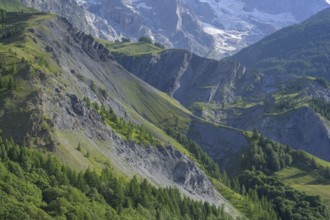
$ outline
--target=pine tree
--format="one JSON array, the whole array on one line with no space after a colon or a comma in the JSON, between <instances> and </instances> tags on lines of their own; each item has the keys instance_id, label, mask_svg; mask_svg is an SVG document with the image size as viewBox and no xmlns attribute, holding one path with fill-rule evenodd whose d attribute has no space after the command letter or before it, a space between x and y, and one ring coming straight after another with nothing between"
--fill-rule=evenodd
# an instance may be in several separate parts
<instances>
[{"instance_id":1,"label":"pine tree","mask_svg":"<svg viewBox=\"0 0 330 220\"><path fill-rule=\"evenodd\" d=\"M0 77L0 89L3 89L4 87L4 83L2 77Z\"/></svg>"},{"instance_id":2,"label":"pine tree","mask_svg":"<svg viewBox=\"0 0 330 220\"><path fill-rule=\"evenodd\" d=\"M14 75L17 74L18 70L17 72L17 66L15 62L12 67L12 72Z\"/></svg>"},{"instance_id":3,"label":"pine tree","mask_svg":"<svg viewBox=\"0 0 330 220\"><path fill-rule=\"evenodd\" d=\"M137 178L136 177L135 175L130 182L129 185L128 193L129 195L132 199L134 205L136 208L139 202L140 190Z\"/></svg>"},{"instance_id":4,"label":"pine tree","mask_svg":"<svg viewBox=\"0 0 330 220\"><path fill-rule=\"evenodd\" d=\"M10 90L14 89L14 84L13 79L14 78L10 77L7 83L7 88Z\"/></svg>"}]
</instances>

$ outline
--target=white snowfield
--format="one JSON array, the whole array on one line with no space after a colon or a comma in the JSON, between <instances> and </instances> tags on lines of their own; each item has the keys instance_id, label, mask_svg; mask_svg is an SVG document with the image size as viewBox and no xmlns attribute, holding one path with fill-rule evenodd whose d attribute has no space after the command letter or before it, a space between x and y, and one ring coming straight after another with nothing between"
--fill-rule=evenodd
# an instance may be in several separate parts
<instances>
[{"instance_id":1,"label":"white snowfield","mask_svg":"<svg viewBox=\"0 0 330 220\"><path fill-rule=\"evenodd\" d=\"M212 10L215 16L213 23L217 22L223 25L221 28L211 25L207 23L203 22L204 31L209 34L214 38L215 49L221 54L228 55L252 43L268 34L270 34L261 29L268 24L270 32L277 30L281 28L298 22L291 13L269 14L256 9L250 10L246 10L247 7L245 3L239 0L199 0L199 2L208 4ZM260 24L264 24L263 25L260 29Z\"/></svg>"}]
</instances>

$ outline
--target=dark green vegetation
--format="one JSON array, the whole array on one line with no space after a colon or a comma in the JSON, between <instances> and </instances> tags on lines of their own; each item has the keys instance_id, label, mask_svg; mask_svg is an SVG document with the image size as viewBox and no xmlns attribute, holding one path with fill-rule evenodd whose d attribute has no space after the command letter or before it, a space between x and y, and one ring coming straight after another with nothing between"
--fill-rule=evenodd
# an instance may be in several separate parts
<instances>
[{"instance_id":1,"label":"dark green vegetation","mask_svg":"<svg viewBox=\"0 0 330 220\"><path fill-rule=\"evenodd\" d=\"M93 64L85 67L73 56L75 47L80 48L70 37L74 47L56 42L63 48L68 47L66 55L68 59L62 59L60 66L54 59L58 47L52 45L53 54L45 48L58 39L51 38L44 41L50 34L38 38L33 32L40 33L38 28L43 29L42 33L50 32L51 25L45 21L39 28L30 24L38 20L48 19L47 15L18 13L11 21L7 21L6 28L24 24L23 34L15 32L13 37L1 39L0 52L6 61L4 65L6 69L2 74L7 87L4 93L11 93L15 95L6 99L6 111L23 111L27 105L23 103L19 105L14 102L21 96L27 95L23 84L32 82L39 86L43 99L36 99L31 105L38 103L43 110L56 107L45 101L56 93L67 93L77 92L77 96L84 97L85 93L73 87L86 86L76 83L77 79L69 78L79 74L79 80L87 79L92 72L82 70L90 68L95 72L93 85L95 93L100 102L111 96L113 102L122 103L129 116L122 118L117 117L112 108L98 105L85 99L86 103L101 115L105 123L126 140L132 140L138 143L155 145L165 143L174 146L191 159L210 176L215 188L249 219L277 219L274 209L280 217L286 209L290 216L294 211L298 217L302 215L324 217L324 208L317 197L310 197L291 188L287 184L279 185L278 173L294 166L306 171L311 169L324 177L323 164L312 158L309 163L314 166L295 163L298 156L287 147L255 135L251 149L245 152L246 158L256 158L260 160L243 161L244 169L257 169L272 177L261 176L257 187L244 181L239 182L237 178L231 178L225 173L220 173L218 167L202 149L199 145L185 136L193 121L203 129L209 126L216 127L215 135L218 140L225 136L216 136L218 130L227 131L225 134L234 135L228 131L234 130L205 122L205 127L198 124L201 120L193 115L168 96L144 84L128 74L105 62L94 62L79 52L79 57ZM97 147L93 148L83 141L84 133L78 133L79 127L75 130L80 142L71 148L64 144L57 146L55 154L19 147L10 141L1 145L1 194L6 199L1 207L4 215L13 215L13 209L18 209L18 215L9 217L23 219L37 215L44 219L55 217L83 219L93 218L98 219L114 218L123 219L204 219L227 218L221 209L217 209L207 204L192 201L184 197L176 189L157 189L146 182L134 178L130 180L117 174L117 170L109 170L109 163L101 161ZM132 53L133 55L159 53L162 49L145 42L133 44L126 41L122 43L105 43L113 53ZM43 125L40 133L33 134L38 138L40 134L52 131L52 116L38 112L34 113L43 119L33 121L33 127ZM62 155L67 156L66 160L85 160L87 165L93 167L85 171L84 167L62 165L57 158L63 160ZM61 69L61 65L76 68L64 62L69 59L75 64L83 66L76 69L68 74ZM18 89L8 92L8 81L11 77L18 82ZM107 77L103 78L92 66L99 64ZM293 206L278 207L277 200L289 203ZM9 132L9 126L1 124L7 137L13 132ZM100 95L96 91L101 88L105 91L111 90ZM92 171L97 162L101 164L97 167L99 172ZM260 178L250 175L249 180L254 181ZM54 17L51 24L60 25ZM16 121L11 121L11 126L16 129ZM235 131L239 137L243 135L243 131ZM139 126L128 121L140 122ZM309 157L302 154L302 161ZM72 167L82 170L79 174ZM69 143L71 137L61 143ZM54 135L55 142L61 140ZM70 85L65 87L61 80ZM9 47L13 48L13 52L8 52ZM45 150L41 145L35 145L39 148ZM71 116L62 118L72 120ZM54 141L46 138L47 143ZM29 116L31 112L23 112ZM65 94L59 98L66 98ZM274 178L270 182L267 178ZM282 192L289 191L289 195ZM55 88L62 90L57 92ZM135 120L126 119L130 117Z\"/></svg>"},{"instance_id":2,"label":"dark green vegetation","mask_svg":"<svg viewBox=\"0 0 330 220\"><path fill-rule=\"evenodd\" d=\"M9 90L16 90L18 87L16 79L18 72L24 71L28 66L23 58L20 62L16 59L6 59L6 54L0 52L0 93ZM0 39L4 39L12 37L19 32L19 27L13 27L9 24L18 16L17 12L9 12L1 8L1 3L0 6ZM23 14L23 12L20 13Z\"/></svg>"},{"instance_id":3,"label":"dark green vegetation","mask_svg":"<svg viewBox=\"0 0 330 220\"><path fill-rule=\"evenodd\" d=\"M232 57L234 59L238 60L248 67L258 69L266 73L290 74L309 75L323 77L330 80L329 70L330 72L330 31L330 9L326 9L311 18L300 24L285 28L269 36L257 43L243 50Z\"/></svg>"},{"instance_id":4,"label":"dark green vegetation","mask_svg":"<svg viewBox=\"0 0 330 220\"><path fill-rule=\"evenodd\" d=\"M258 193L259 197L267 197L273 204L274 208L282 220L283 219L292 219L296 220L309 219L328 219L329 216L327 215L326 208L322 203L319 196L309 196L304 193L298 191L294 189L277 178L271 177L266 176L263 172L259 171L244 171L240 177L240 181L244 183L245 187L248 189L255 189Z\"/></svg>"},{"instance_id":5,"label":"dark green vegetation","mask_svg":"<svg viewBox=\"0 0 330 220\"><path fill-rule=\"evenodd\" d=\"M275 220L277 217L275 212L271 204L267 199L263 198L255 197L256 191L251 189L248 193L245 189L241 189L241 185L236 178L231 179L225 172L221 172L218 165L203 151L199 144L195 142L178 132L173 129L166 129L166 133L175 139L181 144L196 158L198 163L200 163L203 169L208 175L214 179L215 185L218 185L218 190L237 208L247 217L253 219L273 219Z\"/></svg>"},{"instance_id":6,"label":"dark green vegetation","mask_svg":"<svg viewBox=\"0 0 330 220\"><path fill-rule=\"evenodd\" d=\"M109 169L105 169L99 174L89 169L84 172L77 172L63 165L53 154L46 157L39 151L15 145L13 141L4 141L0 140L0 197L0 217L6 219L33 219L37 218L46 219L63 217L67 219L178 219L232 219L222 210L203 202L196 202L181 196L177 189L158 189L151 185L146 180L140 181L135 177L129 181L119 178Z\"/></svg>"},{"instance_id":7,"label":"dark green vegetation","mask_svg":"<svg viewBox=\"0 0 330 220\"><path fill-rule=\"evenodd\" d=\"M246 190L244 185L241 186L237 178L232 179L226 178L225 173L222 178L225 184L215 183L215 185L221 194L232 204L240 211L249 219L258 220L274 220L279 219L276 212L274 210L272 203L265 197L259 198L256 190L252 189ZM231 187L234 191L230 190Z\"/></svg>"},{"instance_id":8,"label":"dark green vegetation","mask_svg":"<svg viewBox=\"0 0 330 220\"><path fill-rule=\"evenodd\" d=\"M12 76L8 76L10 77L0 77L0 91L8 89L6 90L12 90L17 89L17 84L15 80L14 80Z\"/></svg>"},{"instance_id":9,"label":"dark green vegetation","mask_svg":"<svg viewBox=\"0 0 330 220\"><path fill-rule=\"evenodd\" d=\"M294 167L311 172L313 171L319 173L317 174L323 177L318 179L326 183L329 181L324 181L324 178L329 178L328 171L330 171L330 167L325 163L325 165L318 161L312 156L310 156L306 153L290 149L290 147L286 146L265 138L263 135L258 134L255 129L251 138L251 147L246 154L242 155L242 167L244 171L239 175L239 179L246 189L251 189L256 190L260 198L265 197L272 202L275 210L281 219L328 219L327 208L321 200L320 196L311 196L304 193L293 188L280 178L277 176L271 176L276 172L287 168L288 167Z\"/></svg>"},{"instance_id":10,"label":"dark green vegetation","mask_svg":"<svg viewBox=\"0 0 330 220\"><path fill-rule=\"evenodd\" d=\"M292 151L290 147L282 145L269 139L267 139L262 135L258 135L257 131L255 130L251 139L251 147L246 155L242 156L244 162L242 166L248 169L256 170L254 169L260 170L268 174L275 172L284 168L292 164L292 158L291 153Z\"/></svg>"}]
</instances>

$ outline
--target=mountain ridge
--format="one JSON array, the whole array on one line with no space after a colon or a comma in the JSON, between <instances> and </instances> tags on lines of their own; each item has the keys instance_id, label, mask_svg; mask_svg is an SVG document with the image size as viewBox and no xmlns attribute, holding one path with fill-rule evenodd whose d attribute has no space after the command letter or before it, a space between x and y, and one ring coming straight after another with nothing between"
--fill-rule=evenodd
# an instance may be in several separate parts
<instances>
[{"instance_id":1,"label":"mountain ridge","mask_svg":"<svg viewBox=\"0 0 330 220\"><path fill-rule=\"evenodd\" d=\"M174 97L186 107L191 109L197 115L215 122L246 130L251 130L255 128L282 143L291 145L296 148L306 150L324 159L329 160L329 123L311 107L311 100L318 98L329 100L329 88L326 81L312 75L308 76L291 73L266 72L247 67L234 60L235 56L218 61L205 59L183 50L163 50L153 53L137 55L127 54L132 44L123 44L123 50L114 52L115 59L128 70L150 84ZM315 18L327 16L330 9L326 9L302 24L307 24ZM313 121L319 122L307 130L302 128ZM287 30L293 30L300 25L295 25L278 32L277 35ZM317 35L325 39L328 34L323 27L323 35ZM316 40L312 42L327 51L322 43L318 44ZM111 44L108 48L112 51ZM299 47L302 51L305 47ZM241 52L249 50L249 47ZM324 134L317 138L320 133ZM273 37L269 36L266 40ZM255 45L260 45L262 42Z\"/></svg>"},{"instance_id":2,"label":"mountain ridge","mask_svg":"<svg viewBox=\"0 0 330 220\"><path fill-rule=\"evenodd\" d=\"M70 1L71 8L76 8L78 13L72 13L60 5L66 4L61 0L53 0L48 3L39 1L24 0L25 4L47 12L54 12L67 18L79 28L95 36L110 40L117 40L123 37L137 40L140 36L149 36L168 47L183 48L202 56L218 59L232 54L281 28L301 21L330 5L326 1L322 0L313 3L302 0L296 0L290 3L282 1L274 4L270 2L257 3L246 0L238 0L232 1L186 0L182 1L174 0L163 2L158 2L146 0L123 1L119 0L105 1L98 0L80 1Z\"/></svg>"},{"instance_id":3,"label":"mountain ridge","mask_svg":"<svg viewBox=\"0 0 330 220\"><path fill-rule=\"evenodd\" d=\"M327 73L330 69L327 65L328 57L327 58L328 44L327 40L329 36L326 30L329 28L328 22L329 20L330 8L327 8L300 24L283 29L253 45L244 49L231 58L241 62L248 67L258 69L266 73L292 74L303 75L318 77L322 77L329 79ZM273 50L280 45L281 45L280 50Z\"/></svg>"},{"instance_id":4,"label":"mountain ridge","mask_svg":"<svg viewBox=\"0 0 330 220\"><path fill-rule=\"evenodd\" d=\"M217 162L226 165L239 165L232 161L244 159L244 151L259 149L268 151L270 147L264 146L264 138L258 134L224 126L200 118L194 115L165 93L161 92L134 76L117 63L113 54L91 36L76 29L66 20L53 15L42 13L27 14L23 12L10 13L6 16L3 32L11 34L1 34L0 47L0 54L3 59L1 75L0 106L1 134L8 138L12 137L22 145L28 145L36 150L31 150L15 144L14 140L1 141L0 152L0 168L7 178L1 179L1 185L6 187L14 182L13 195L2 192L9 204L19 204L22 208L24 199L28 197L25 192L20 198L15 192L22 186L30 187L36 198L30 205L44 216L46 212L54 216L78 216L80 203L91 199L102 215L105 207L112 210L107 214L124 215L129 219L138 216L142 218L159 219L159 216L184 215L186 209L181 209L181 199L173 203L174 209L163 211L151 206L147 199L153 199L148 188L156 195L159 191L148 185L147 181L141 181L141 186L134 175L151 180L155 185L162 184L180 189L181 193L199 201L194 206L203 207L199 213L192 212L194 216L206 216L213 213L210 219L222 216L224 211L235 217L258 219L274 219L283 214L271 197L266 198L259 190L270 189L264 183L250 186L249 181L238 182L238 177L229 178L225 173L221 174L212 160L200 147L204 148ZM294 205L288 208L290 217L293 210L297 215L326 217L325 208L319 197L309 196L294 189L287 184L273 185L279 179L263 176L261 180L267 179L280 197L280 201L287 201ZM290 147L284 147L273 141L267 140L274 148L267 161L261 161L271 168L277 170L290 165ZM171 199L183 198L177 189L160 189L166 198L166 192L172 192ZM7 203L0 212L5 212L7 216L13 216L12 209ZM201 201L206 201L220 206L224 204L223 210L212 207L211 213L208 204ZM73 169L83 171L78 174L62 165L56 157ZM243 173L248 175L249 180L254 181L254 175L260 175L251 171ZM328 163L316 161L315 172L324 172L318 165ZM86 203L85 215L91 214L90 203ZM287 158L284 164L277 156L284 153ZM268 166L262 169L257 165L258 172L267 171ZM46 162L42 159L44 154L50 155ZM27 177L26 181L19 183L18 178ZM129 183L121 190L119 183L124 183ZM259 141L257 147L251 146L254 141ZM120 200L123 190L126 200ZM107 172L104 168L113 169L113 173ZM284 195L285 190L289 192L294 196ZM39 182L40 174L46 174ZM189 199L183 199L183 203L189 203ZM117 173L122 174L122 179L117 177ZM308 154L300 160L306 161ZM119 198L114 205L113 198ZM160 196L156 201L164 201ZM279 168L276 162L281 162ZM244 185L249 188L244 191ZM55 179L47 175L54 175Z\"/></svg>"},{"instance_id":5,"label":"mountain ridge","mask_svg":"<svg viewBox=\"0 0 330 220\"><path fill-rule=\"evenodd\" d=\"M7 41L5 45L1 45L2 51L11 46L9 54L4 54L5 58L17 56L18 75L14 75L19 84L17 90L9 91L1 91L2 106L1 123L2 135L8 138L12 137L20 144L33 145L52 152L69 165L78 169L86 169L90 166L99 169L109 164L109 158L123 165L118 167L117 171L138 174L160 185L179 188L181 192L195 199L209 202L218 206L225 203L225 210L235 216L242 215L226 201L215 189L206 173L191 160L196 160L185 148L153 124L159 120L165 125L176 119L167 117L175 114L170 111L177 112L176 118L183 125L179 129L187 129L188 122L184 121L192 117L191 113L169 97L148 85L128 72L113 61L110 53L90 36L78 31L69 23L65 20L52 15L42 13L30 15L36 20L27 20L28 27L23 28L21 33L15 33L25 40L19 43L13 38L1 39ZM100 105L111 106L119 116L135 123L146 129L150 129L152 135L168 146L163 149L159 147L144 146L129 140L105 123L101 114L94 109L90 109L83 100L87 96L92 102ZM145 156L154 155L154 160L144 161ZM28 71L23 71L20 64L30 66ZM141 100L134 97L142 93L146 98ZM154 166L155 161L161 165L160 161L164 161L163 166ZM19 110L12 110L17 105L22 106ZM161 117L159 109L167 113ZM25 84L29 85L31 92L26 90ZM13 96L21 98L11 102ZM79 145L83 152L76 149ZM135 158L138 154L142 158ZM166 164L170 160L172 165ZM155 179L155 172L159 178Z\"/></svg>"}]
</instances>

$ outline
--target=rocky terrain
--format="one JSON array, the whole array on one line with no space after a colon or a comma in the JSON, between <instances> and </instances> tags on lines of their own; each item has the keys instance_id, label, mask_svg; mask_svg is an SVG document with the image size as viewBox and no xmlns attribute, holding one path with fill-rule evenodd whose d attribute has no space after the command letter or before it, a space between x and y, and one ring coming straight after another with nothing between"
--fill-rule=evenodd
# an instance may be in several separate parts
<instances>
[{"instance_id":1,"label":"rocky terrain","mask_svg":"<svg viewBox=\"0 0 330 220\"><path fill-rule=\"evenodd\" d=\"M85 32L99 38L107 39L113 41L119 37L114 29L107 22L107 21L93 14L86 10L82 6L82 2L77 1L73 0L65 1L67 0L54 0L50 1L34 0L22 0L22 3L29 7L35 8L39 11L45 11L43 12L53 13L65 18L76 27Z\"/></svg>"},{"instance_id":2,"label":"rocky terrain","mask_svg":"<svg viewBox=\"0 0 330 220\"><path fill-rule=\"evenodd\" d=\"M1 71L0 76L0 193L3 199L0 203L0 215L23 219L38 215L45 219L61 217L68 218L90 219L94 216L107 219L118 216L128 219L167 219L173 215L180 219L184 218L213 219L218 218L276 219L277 215L284 219L304 216L327 219L327 196L321 191L329 187L330 164L303 151L297 151L265 137L256 131L241 131L257 128L269 137L321 156L328 154L328 129L327 98L330 92L326 80L306 75L268 73L245 67L237 61L227 59L220 61L204 58L182 49L165 49L159 45L144 41L138 43L124 42L110 42L94 38L90 28L86 34L78 28L79 24L84 26L84 20L72 20L74 26L65 18L25 8L16 1L0 2L1 13L0 42ZM70 2L81 9L86 2ZM32 1L39 7L47 7L38 1ZM311 182L299 182L302 175ZM71 11L59 5L58 11ZM308 194L301 192L307 188L311 189ZM281 204L293 204L283 209ZM291 186L290 180L300 184Z\"/></svg>"},{"instance_id":3,"label":"rocky terrain","mask_svg":"<svg viewBox=\"0 0 330 220\"><path fill-rule=\"evenodd\" d=\"M129 176L138 175L148 179L158 186L167 187L176 187L184 194L194 199L205 201L218 206L225 205L225 211L235 216L241 215L217 192L206 174L191 158L186 156L182 146L157 127L166 128L174 120L184 123L182 127L206 147L219 154L213 156L217 159L226 158L232 153L237 153L243 148L248 146L248 142L242 132L207 123L193 115L173 99L137 78L115 62L111 53L101 44L97 42L90 36L74 28L67 20L53 16L38 20L38 26L32 27L21 34L27 39L26 43L38 49L31 59L37 60L42 59L42 67L37 64L31 66L22 83L29 88L24 94L17 92L19 97L15 103L7 105L8 101L3 102L1 120L3 132L3 137L12 137L20 144L32 144L56 153L60 159L72 167L83 170L91 166L99 167L109 163L119 172ZM125 139L113 129L106 125L101 115L85 103L85 98L113 109L118 116L142 126L150 130L153 136L158 137L163 146L155 146L140 144ZM83 150L92 156L87 157L75 149L81 142ZM203 140L205 132L214 137L224 137L219 139ZM12 110L15 105L25 106L25 112ZM30 59L29 55L24 52L26 48L25 43L19 52ZM229 135L242 139L239 143L233 142ZM20 118L20 123L16 126L16 118ZM212 132L205 131L205 126L210 128Z\"/></svg>"},{"instance_id":4,"label":"rocky terrain","mask_svg":"<svg viewBox=\"0 0 330 220\"><path fill-rule=\"evenodd\" d=\"M116 60L128 70L148 83L169 94L186 107L192 109L195 114L211 121L241 129L250 130L256 128L269 137L298 149L302 149L329 161L330 146L328 121L309 107L310 100L314 98L320 98L324 100L329 100L329 88L322 83L318 78L309 77L293 74L264 73L255 69L246 67L233 59L226 59L219 61L203 58L183 50L165 50L155 54L147 54L139 56L116 54Z\"/></svg>"},{"instance_id":5,"label":"rocky terrain","mask_svg":"<svg viewBox=\"0 0 330 220\"><path fill-rule=\"evenodd\" d=\"M305 1L280 1L275 3L268 1L261 2L236 0L236 1L193 0L152 1L145 0L123 1L118 0L114 1L90 1L91 5L90 10L95 14L106 19L114 28L118 32L129 38L138 38L144 35L152 36L155 40L164 44L168 47L183 48L205 57L219 58L233 53L244 47L253 43L281 28L301 21L328 6L327 2L323 1L314 1L313 3Z\"/></svg>"},{"instance_id":6,"label":"rocky terrain","mask_svg":"<svg viewBox=\"0 0 330 220\"><path fill-rule=\"evenodd\" d=\"M24 0L25 4L41 10L54 13L67 18L82 30L105 39L114 40L123 37L137 40L141 36L149 36L168 47L183 48L202 56L218 59L232 54L243 48L284 27L300 22L321 10L329 6L325 0L311 1L302 0L288 1L284 0L275 2L267 1L261 1L237 0L233 1L223 0L219 1L211 0L172 0L168 1L132 0L125 1L119 0L104 1L100 0L77 1L71 0L65 3L61 0L43 1L36 1Z\"/></svg>"},{"instance_id":7,"label":"rocky terrain","mask_svg":"<svg viewBox=\"0 0 330 220\"><path fill-rule=\"evenodd\" d=\"M192 161L179 151L172 146L154 146L137 144L132 141L126 141L113 130L105 125L101 116L94 110L89 108L83 100L79 100L77 96L64 93L58 89L52 99L46 98L42 101L42 105L47 110L43 113L48 114L54 124L52 129L78 134L86 137L93 145L97 146L101 142L105 143L103 148L99 147L97 148L104 156L110 160L112 165L119 171L128 175L138 175L147 179L159 186L166 187L174 187L178 188L186 195L197 200L206 201L217 206L227 203L223 197L216 191L205 173ZM234 213L236 212L233 207L225 205L227 212ZM68 144L68 140L64 140L60 138L59 140ZM94 93L85 86L87 92ZM67 158L73 155L66 155ZM65 144L61 142L57 144Z\"/></svg>"}]
</instances>

